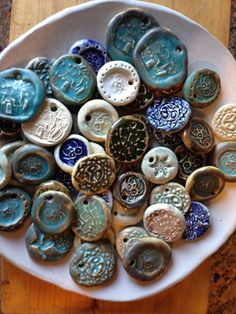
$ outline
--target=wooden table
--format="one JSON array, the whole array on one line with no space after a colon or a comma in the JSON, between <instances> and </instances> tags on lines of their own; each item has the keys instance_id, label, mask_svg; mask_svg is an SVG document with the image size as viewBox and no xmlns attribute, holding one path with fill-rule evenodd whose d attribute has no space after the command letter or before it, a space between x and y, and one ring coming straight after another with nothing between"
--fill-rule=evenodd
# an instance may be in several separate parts
<instances>
[{"instance_id":1,"label":"wooden table","mask_svg":"<svg viewBox=\"0 0 236 314\"><path fill-rule=\"evenodd\" d=\"M119 303L99 301L65 291L53 285L44 282L31 276L2 259L1 266L1 313L8 314L73 314L108 313L119 314L123 313L178 314L202 314L207 312L209 281L209 267L212 259L209 259L205 262L193 273L186 279L172 288L156 296L139 301L123 303ZM231 0L153 0L152 2L165 5L178 11L195 20L204 26L222 42L226 46L228 45L229 33L230 8ZM12 0L12 10L10 34L10 41L15 39L27 30L48 16L63 9L87 1L79 0Z\"/></svg>"}]
</instances>

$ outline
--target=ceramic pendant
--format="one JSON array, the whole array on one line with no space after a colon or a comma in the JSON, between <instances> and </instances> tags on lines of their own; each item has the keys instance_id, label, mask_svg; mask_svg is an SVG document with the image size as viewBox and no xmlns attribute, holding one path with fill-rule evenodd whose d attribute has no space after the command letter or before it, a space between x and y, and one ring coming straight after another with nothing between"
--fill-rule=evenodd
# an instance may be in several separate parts
<instances>
[{"instance_id":1,"label":"ceramic pendant","mask_svg":"<svg viewBox=\"0 0 236 314\"><path fill-rule=\"evenodd\" d=\"M106 139L108 131L112 125L119 117L117 112L112 105L105 101L100 99L93 99L82 106L78 113L78 117L77 121L80 132L88 139L96 142L104 142Z\"/></svg>"},{"instance_id":2,"label":"ceramic pendant","mask_svg":"<svg viewBox=\"0 0 236 314\"><path fill-rule=\"evenodd\" d=\"M25 241L26 247L28 252L31 257L38 260L49 261L55 261L60 260L67 255L72 247L73 243L74 236L72 231L69 231L62 233L54 235L45 234L39 230L35 224L31 224L27 230L25 236Z\"/></svg>"},{"instance_id":3,"label":"ceramic pendant","mask_svg":"<svg viewBox=\"0 0 236 314\"><path fill-rule=\"evenodd\" d=\"M0 118L5 118L17 122L25 122L33 118L37 113L40 107L44 100L45 96L45 91L44 86L42 82L38 76L33 72L27 69L13 68L0 72Z\"/></svg>"},{"instance_id":4,"label":"ceramic pendant","mask_svg":"<svg viewBox=\"0 0 236 314\"><path fill-rule=\"evenodd\" d=\"M97 85L99 92L103 98L114 106L124 106L130 103L135 100L138 94L139 89L140 85L140 80L139 75L135 68L130 64L126 62L122 61L110 61L103 66L99 71L97 75Z\"/></svg>"},{"instance_id":5,"label":"ceramic pendant","mask_svg":"<svg viewBox=\"0 0 236 314\"><path fill-rule=\"evenodd\" d=\"M93 154L86 157L81 158L75 165L72 172L72 183L75 189L80 192L80 191L87 195L99 194L104 192L111 186L115 179L115 164L114 160L110 157L104 154Z\"/></svg>"},{"instance_id":6,"label":"ceramic pendant","mask_svg":"<svg viewBox=\"0 0 236 314\"><path fill-rule=\"evenodd\" d=\"M107 53L105 48L97 41L93 39L80 39L72 45L69 51L69 54L76 54L80 55L86 59L86 60L90 65L93 69L96 74L97 74L100 68L106 63L110 61L110 59Z\"/></svg>"},{"instance_id":7,"label":"ceramic pendant","mask_svg":"<svg viewBox=\"0 0 236 314\"><path fill-rule=\"evenodd\" d=\"M111 225L111 212L105 201L99 196L93 195L89 197L85 196L81 196L77 198L75 203L74 203L76 215L76 220L75 227L73 227L73 230L77 236L79 236L82 240L90 242L95 241L101 239L110 227Z\"/></svg>"},{"instance_id":8,"label":"ceramic pendant","mask_svg":"<svg viewBox=\"0 0 236 314\"><path fill-rule=\"evenodd\" d=\"M125 269L129 275L138 280L143 281L147 281L155 279L159 277L164 274L171 259L172 255L171 249L168 244L161 240L150 237L145 238L137 239L126 251L123 258L123 264Z\"/></svg>"},{"instance_id":9,"label":"ceramic pendant","mask_svg":"<svg viewBox=\"0 0 236 314\"><path fill-rule=\"evenodd\" d=\"M87 139L82 136L75 134L71 134L73 135L68 136L64 141L55 148L54 152L54 156L57 164L62 170L71 174L74 166L80 159L93 153L92 147L91 146Z\"/></svg>"},{"instance_id":10,"label":"ceramic pendant","mask_svg":"<svg viewBox=\"0 0 236 314\"><path fill-rule=\"evenodd\" d=\"M112 245L108 243L99 242L97 243L84 243L77 249L75 253L72 257L70 261L69 268L70 274L72 278L77 284L85 286L96 286L104 284L112 278L115 272L116 268L116 255Z\"/></svg>"},{"instance_id":11,"label":"ceramic pendant","mask_svg":"<svg viewBox=\"0 0 236 314\"><path fill-rule=\"evenodd\" d=\"M166 28L157 27L150 30L140 39L135 48L133 54L133 62L143 82L150 88L166 94L171 94L181 89L187 75L188 60L186 47L184 45L176 35Z\"/></svg>"},{"instance_id":12,"label":"ceramic pendant","mask_svg":"<svg viewBox=\"0 0 236 314\"><path fill-rule=\"evenodd\" d=\"M86 60L82 57L78 55L63 55L53 63L52 67L50 71L50 83L55 97L63 103L67 105L75 106L82 104L91 99L95 91L96 85L96 78L95 74L93 70Z\"/></svg>"},{"instance_id":13,"label":"ceramic pendant","mask_svg":"<svg viewBox=\"0 0 236 314\"><path fill-rule=\"evenodd\" d=\"M194 171L188 178L186 182L186 189L189 193L192 200L201 201L211 200L212 199L219 195L220 193L223 189L225 184L225 180L223 172L217 168L212 166L205 166Z\"/></svg>"},{"instance_id":14,"label":"ceramic pendant","mask_svg":"<svg viewBox=\"0 0 236 314\"><path fill-rule=\"evenodd\" d=\"M144 226L149 235L159 238L167 242L173 242L181 238L186 226L184 216L180 210L169 204L160 203L149 206L144 213L143 220Z\"/></svg>"},{"instance_id":15,"label":"ceramic pendant","mask_svg":"<svg viewBox=\"0 0 236 314\"><path fill-rule=\"evenodd\" d=\"M34 195L34 200L36 200L39 196L45 192L52 191L58 191L64 193L69 197L71 197L71 194L68 188L63 184L62 183L55 180L50 180L42 183L36 188Z\"/></svg>"},{"instance_id":16,"label":"ceramic pendant","mask_svg":"<svg viewBox=\"0 0 236 314\"><path fill-rule=\"evenodd\" d=\"M184 100L180 98L176 97L167 97L163 98L156 98L153 106L149 107L146 113L148 119L148 123L158 132L177 132L183 129L187 124L190 118L191 114L191 109L189 104Z\"/></svg>"},{"instance_id":17,"label":"ceramic pendant","mask_svg":"<svg viewBox=\"0 0 236 314\"><path fill-rule=\"evenodd\" d=\"M133 59L133 52L136 45L140 38L149 30L154 27L159 26L158 22L154 19L154 17L140 9L133 8L121 12L115 15L109 23L108 26L106 36L106 45L108 53L112 58L114 60L122 60L127 62L132 63Z\"/></svg>"},{"instance_id":18,"label":"ceramic pendant","mask_svg":"<svg viewBox=\"0 0 236 314\"><path fill-rule=\"evenodd\" d=\"M35 73L42 81L44 85L47 97L53 97L53 95L51 87L49 80L49 75L52 65L55 61L55 59L52 59L44 57L36 57L28 63L27 68Z\"/></svg>"},{"instance_id":19,"label":"ceramic pendant","mask_svg":"<svg viewBox=\"0 0 236 314\"><path fill-rule=\"evenodd\" d=\"M236 117L236 105L232 104L228 105L225 105L219 108L215 113L212 120L212 127L214 134L222 140L227 141L236 141L236 123L235 125Z\"/></svg>"},{"instance_id":20,"label":"ceramic pendant","mask_svg":"<svg viewBox=\"0 0 236 314\"><path fill-rule=\"evenodd\" d=\"M56 191L48 191L43 193L39 196L34 201L31 212L32 220L41 231L47 234L51 234L53 235L65 232L70 228L74 221L75 217L75 211L73 203L71 199L64 193Z\"/></svg>"},{"instance_id":21,"label":"ceramic pendant","mask_svg":"<svg viewBox=\"0 0 236 314\"><path fill-rule=\"evenodd\" d=\"M46 98L39 111L35 117L29 121L22 124L22 130L26 138L35 144L46 147L58 145L60 143L68 136L71 130L72 126L72 118L71 114L67 108L59 101L55 99L51 98Z\"/></svg>"},{"instance_id":22,"label":"ceramic pendant","mask_svg":"<svg viewBox=\"0 0 236 314\"><path fill-rule=\"evenodd\" d=\"M163 184L175 178L178 172L178 161L176 156L173 151L165 147L157 147L151 149L144 157L142 161L141 168L144 175L150 182L157 184Z\"/></svg>"},{"instance_id":23,"label":"ceramic pendant","mask_svg":"<svg viewBox=\"0 0 236 314\"><path fill-rule=\"evenodd\" d=\"M145 123L133 116L123 116L112 125L108 133L105 145L106 152L110 156L115 160L122 163L129 163L134 162L138 160L142 157L146 150L148 146L149 142L149 135Z\"/></svg>"},{"instance_id":24,"label":"ceramic pendant","mask_svg":"<svg viewBox=\"0 0 236 314\"><path fill-rule=\"evenodd\" d=\"M2 149L0 149L0 189L2 189L10 182L12 175L12 171L11 164L9 160L6 155Z\"/></svg>"},{"instance_id":25,"label":"ceramic pendant","mask_svg":"<svg viewBox=\"0 0 236 314\"><path fill-rule=\"evenodd\" d=\"M207 106L213 102L218 96L220 92L221 87L220 78L216 72L209 69L203 68L204 69L199 69L192 72L187 78L184 84L183 89L183 97L193 106L199 108L203 108Z\"/></svg>"},{"instance_id":26,"label":"ceramic pendant","mask_svg":"<svg viewBox=\"0 0 236 314\"><path fill-rule=\"evenodd\" d=\"M52 154L45 149L39 146L30 144L26 144L20 148L15 151L12 158L12 162L13 172L14 176L19 182L32 185L36 185L41 183L46 180L52 177L56 169L56 165Z\"/></svg>"},{"instance_id":27,"label":"ceramic pendant","mask_svg":"<svg viewBox=\"0 0 236 314\"><path fill-rule=\"evenodd\" d=\"M20 228L25 220L29 216L31 208L31 199L30 195L23 190L19 188L7 188L0 191L0 230L5 231L11 231Z\"/></svg>"}]
</instances>

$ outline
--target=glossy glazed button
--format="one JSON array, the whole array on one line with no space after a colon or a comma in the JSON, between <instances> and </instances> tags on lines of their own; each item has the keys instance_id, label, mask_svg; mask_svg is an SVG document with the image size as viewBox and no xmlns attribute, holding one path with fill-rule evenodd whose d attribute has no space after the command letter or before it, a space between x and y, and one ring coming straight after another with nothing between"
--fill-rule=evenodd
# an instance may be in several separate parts
<instances>
[{"instance_id":1,"label":"glossy glazed button","mask_svg":"<svg viewBox=\"0 0 236 314\"><path fill-rule=\"evenodd\" d=\"M90 145L92 149L93 153L96 153L94 154L98 153L102 154L106 154L105 149L104 150L103 146L99 145L99 144L94 142L90 142Z\"/></svg>"},{"instance_id":2,"label":"glossy glazed button","mask_svg":"<svg viewBox=\"0 0 236 314\"><path fill-rule=\"evenodd\" d=\"M105 283L111 279L114 274L116 269L116 265L117 261L115 251L110 243L83 243L76 251L70 261L69 268L70 274L72 278L77 284L85 286L96 286L101 285Z\"/></svg>"},{"instance_id":3,"label":"glossy glazed button","mask_svg":"<svg viewBox=\"0 0 236 314\"><path fill-rule=\"evenodd\" d=\"M137 238L141 238L148 237L148 233L142 228L140 227L134 226L132 227L128 227L124 229L117 234L116 241L116 249L119 256L123 259L124 255L126 251L132 244Z\"/></svg>"},{"instance_id":4,"label":"glossy glazed button","mask_svg":"<svg viewBox=\"0 0 236 314\"><path fill-rule=\"evenodd\" d=\"M92 96L95 90L96 86L96 78L95 74L93 70L86 60L82 57L78 55L64 55L59 58L54 62L50 71L50 83L55 97L63 103L69 105L79 105L84 103L89 100Z\"/></svg>"},{"instance_id":5,"label":"glossy glazed button","mask_svg":"<svg viewBox=\"0 0 236 314\"><path fill-rule=\"evenodd\" d=\"M214 198L223 190L225 184L225 180L223 172L217 168L212 166L208 166L197 169L193 172L188 178L186 182L186 189L189 193L192 200L200 201L213 199Z\"/></svg>"},{"instance_id":6,"label":"glossy glazed button","mask_svg":"<svg viewBox=\"0 0 236 314\"><path fill-rule=\"evenodd\" d=\"M0 138L5 137L12 136L16 135L20 133L20 124L15 122L15 121L4 119L0 119Z\"/></svg>"},{"instance_id":7,"label":"glossy glazed button","mask_svg":"<svg viewBox=\"0 0 236 314\"><path fill-rule=\"evenodd\" d=\"M0 118L4 118L18 122L25 122L33 118L37 113L40 107L44 100L45 96L45 90L42 82L38 76L33 72L27 69L12 68L1 72L0 75Z\"/></svg>"},{"instance_id":8,"label":"glossy glazed button","mask_svg":"<svg viewBox=\"0 0 236 314\"><path fill-rule=\"evenodd\" d=\"M63 141L69 134L71 130L72 126L72 118L71 114L67 108L59 101L50 97L45 100L36 116L28 122L22 124L22 130L27 139L34 143L38 145L47 147L56 145Z\"/></svg>"},{"instance_id":9,"label":"glossy glazed button","mask_svg":"<svg viewBox=\"0 0 236 314\"><path fill-rule=\"evenodd\" d=\"M155 147L150 150L144 157L142 161L141 168L144 175L150 182L157 184L163 184L173 179L177 175L178 171L178 161L176 156L173 151L165 147Z\"/></svg>"},{"instance_id":10,"label":"glossy glazed button","mask_svg":"<svg viewBox=\"0 0 236 314\"><path fill-rule=\"evenodd\" d=\"M215 113L212 120L212 127L214 134L222 140L229 141L236 141L236 122L235 124L236 118L236 105L232 104L230 105L225 105L218 109Z\"/></svg>"},{"instance_id":11,"label":"glossy glazed button","mask_svg":"<svg viewBox=\"0 0 236 314\"><path fill-rule=\"evenodd\" d=\"M149 142L149 135L145 123L137 118L133 116L123 116L112 125L108 133L105 145L106 152L110 156L115 160L122 163L127 163L134 162L138 160L142 157L146 150L148 146Z\"/></svg>"},{"instance_id":12,"label":"glossy glazed button","mask_svg":"<svg viewBox=\"0 0 236 314\"><path fill-rule=\"evenodd\" d=\"M49 80L49 75L52 65L55 61L55 59L51 59L44 57L36 57L28 63L27 68L35 73L42 81L44 85L47 97L53 97L53 95Z\"/></svg>"},{"instance_id":13,"label":"glossy glazed button","mask_svg":"<svg viewBox=\"0 0 236 314\"><path fill-rule=\"evenodd\" d=\"M133 59L133 51L139 39L151 28L159 26L158 22L154 18L154 17L140 9L132 8L121 12L115 15L109 23L108 26L106 36L106 45L108 53L112 58L114 60L122 60L127 62L132 63Z\"/></svg>"},{"instance_id":14,"label":"glossy glazed button","mask_svg":"<svg viewBox=\"0 0 236 314\"><path fill-rule=\"evenodd\" d=\"M68 230L71 226L74 221L75 215L75 211L73 203L71 199L64 193L56 191L48 191L43 193L34 201L31 212L32 220L41 231L48 234L57 234L62 233Z\"/></svg>"},{"instance_id":15,"label":"glossy glazed button","mask_svg":"<svg viewBox=\"0 0 236 314\"><path fill-rule=\"evenodd\" d=\"M20 227L28 216L29 216L31 208L31 198L28 193L23 190L19 188L7 188L0 191L0 230L5 231L11 231L16 229Z\"/></svg>"},{"instance_id":16,"label":"glossy glazed button","mask_svg":"<svg viewBox=\"0 0 236 314\"><path fill-rule=\"evenodd\" d=\"M3 189L10 181L12 176L12 172L11 165L6 155L2 149L0 149L0 189Z\"/></svg>"},{"instance_id":17,"label":"glossy glazed button","mask_svg":"<svg viewBox=\"0 0 236 314\"><path fill-rule=\"evenodd\" d=\"M178 176L182 179L186 180L190 174L199 168L200 168L206 165L206 156L198 154L196 154L192 152L183 145L180 145L174 150L178 160L178 167L179 165L178 172Z\"/></svg>"},{"instance_id":18,"label":"glossy glazed button","mask_svg":"<svg viewBox=\"0 0 236 314\"><path fill-rule=\"evenodd\" d=\"M148 119L148 123L158 132L177 132L184 128L187 124L190 118L191 114L191 109L189 104L184 100L180 98L176 97L167 97L163 98L156 98L153 106L149 107L146 113Z\"/></svg>"},{"instance_id":19,"label":"glossy glazed button","mask_svg":"<svg viewBox=\"0 0 236 314\"><path fill-rule=\"evenodd\" d=\"M55 148L54 152L54 156L57 164L62 170L71 174L74 166L80 159L93 153L92 147L91 146L87 139L82 136L75 134L71 134L73 135L68 136L64 141Z\"/></svg>"},{"instance_id":20,"label":"glossy glazed button","mask_svg":"<svg viewBox=\"0 0 236 314\"><path fill-rule=\"evenodd\" d=\"M93 99L82 106L78 113L78 117L77 121L80 132L88 139L93 141L104 142L107 136L108 131L113 123L119 118L118 114L114 107L107 102L103 100L99 99Z\"/></svg>"},{"instance_id":21,"label":"glossy glazed button","mask_svg":"<svg viewBox=\"0 0 236 314\"><path fill-rule=\"evenodd\" d=\"M39 146L30 144L26 144L14 152L12 159L13 175L19 182L27 184L35 185L39 184L48 179L52 177L56 169L56 165L52 154L45 149Z\"/></svg>"},{"instance_id":22,"label":"glossy glazed button","mask_svg":"<svg viewBox=\"0 0 236 314\"><path fill-rule=\"evenodd\" d=\"M230 142L223 142L216 145L212 158L213 164L220 169L223 173L227 181L236 181L236 142L232 142L228 141Z\"/></svg>"},{"instance_id":23,"label":"glossy glazed button","mask_svg":"<svg viewBox=\"0 0 236 314\"><path fill-rule=\"evenodd\" d=\"M125 110L132 112L138 112L147 108L151 105L152 105L154 101L155 95L154 91L151 91L145 84L141 83L139 89L138 94L135 100L131 103L124 107L124 111Z\"/></svg>"},{"instance_id":24,"label":"glossy glazed button","mask_svg":"<svg viewBox=\"0 0 236 314\"><path fill-rule=\"evenodd\" d=\"M112 61L105 64L99 71L97 75L97 85L99 92L104 99L110 103L115 106L124 106L134 101L138 94L139 89L140 85L140 79L138 74L135 68L130 64L126 62L122 61Z\"/></svg>"},{"instance_id":25,"label":"glossy glazed button","mask_svg":"<svg viewBox=\"0 0 236 314\"><path fill-rule=\"evenodd\" d=\"M186 226L185 230L183 234L183 239L188 240L193 240L198 238L205 234L205 233L208 229L210 225L211 221L210 213L207 207L203 204L199 202L191 202L191 207L187 214L186 212L185 218L186 222Z\"/></svg>"},{"instance_id":26,"label":"glossy glazed button","mask_svg":"<svg viewBox=\"0 0 236 314\"><path fill-rule=\"evenodd\" d=\"M166 270L169 263L171 259L172 254L171 249L168 244L161 240L150 237L138 239L126 250L123 260L124 267L128 274L138 280L145 281L152 280L157 278L161 276Z\"/></svg>"},{"instance_id":27,"label":"glossy glazed button","mask_svg":"<svg viewBox=\"0 0 236 314\"><path fill-rule=\"evenodd\" d=\"M172 205L178 209L184 214L188 211L190 206L191 200L189 194L186 190L181 184L173 182L169 182L169 183L159 186L155 187L152 191L150 197L150 205L161 203L170 204Z\"/></svg>"},{"instance_id":28,"label":"glossy glazed button","mask_svg":"<svg viewBox=\"0 0 236 314\"><path fill-rule=\"evenodd\" d=\"M86 157L81 158L76 164L73 169L72 174L72 183L75 189L82 192L87 195L99 194L104 192L111 186L115 179L115 163L113 159L106 155L102 154L93 154Z\"/></svg>"},{"instance_id":29,"label":"glossy glazed button","mask_svg":"<svg viewBox=\"0 0 236 314\"><path fill-rule=\"evenodd\" d=\"M73 193L77 193L74 188L72 184L71 177L71 175L65 172L60 169L58 169L53 178L54 180L58 181L67 187L70 192Z\"/></svg>"},{"instance_id":30,"label":"glossy glazed button","mask_svg":"<svg viewBox=\"0 0 236 314\"><path fill-rule=\"evenodd\" d=\"M32 258L45 261L54 261L59 260L66 256L69 252L73 244L74 235L72 231L68 231L64 233L53 235L45 234L40 231L35 224L31 224L27 230L25 236L25 242L28 253Z\"/></svg>"},{"instance_id":31,"label":"glossy glazed button","mask_svg":"<svg viewBox=\"0 0 236 314\"><path fill-rule=\"evenodd\" d=\"M145 177L140 173L132 172L128 172L121 174L117 180L113 188L113 196L123 205L128 208L136 208L141 206L145 203L147 202L149 193L149 184Z\"/></svg>"},{"instance_id":32,"label":"glossy glazed button","mask_svg":"<svg viewBox=\"0 0 236 314\"><path fill-rule=\"evenodd\" d=\"M206 154L210 152L213 148L214 146L214 136L212 131L211 128L207 122L200 118L192 118L187 126L181 135L184 143L187 148L196 154Z\"/></svg>"},{"instance_id":33,"label":"glossy glazed button","mask_svg":"<svg viewBox=\"0 0 236 314\"><path fill-rule=\"evenodd\" d=\"M177 133L158 132L154 129L153 130L153 134L155 138L158 145L159 146L163 146L172 149L174 149L182 143L182 141L180 135Z\"/></svg>"},{"instance_id":34,"label":"glossy glazed button","mask_svg":"<svg viewBox=\"0 0 236 314\"><path fill-rule=\"evenodd\" d=\"M168 94L173 93L180 89L187 75L188 58L187 57L187 49L177 36L167 29L158 27L150 30L141 38L134 49L133 60L135 66L143 82L150 88L155 90L157 89L162 92Z\"/></svg>"},{"instance_id":35,"label":"glossy glazed button","mask_svg":"<svg viewBox=\"0 0 236 314\"><path fill-rule=\"evenodd\" d=\"M203 68L205 69L199 69L192 72L187 78L184 84L183 89L183 96L193 107L203 108L212 103L218 96L220 92L221 86L220 79L217 73L209 69Z\"/></svg>"},{"instance_id":36,"label":"glossy glazed button","mask_svg":"<svg viewBox=\"0 0 236 314\"><path fill-rule=\"evenodd\" d=\"M75 226L73 230L82 240L87 241L95 241L101 239L104 235L111 225L111 212L105 201L99 196L93 195L89 197L85 196L81 196L77 198L76 202L74 203L76 214L76 221Z\"/></svg>"},{"instance_id":37,"label":"glossy glazed button","mask_svg":"<svg viewBox=\"0 0 236 314\"><path fill-rule=\"evenodd\" d=\"M60 182L54 180L50 180L42 183L36 188L34 195L34 200L36 200L39 196L45 192L52 191L58 191L64 193L69 197L71 197L71 194L69 190L65 185Z\"/></svg>"},{"instance_id":38,"label":"glossy glazed button","mask_svg":"<svg viewBox=\"0 0 236 314\"><path fill-rule=\"evenodd\" d=\"M161 239L167 242L173 242L181 238L186 226L184 216L180 210L173 206L169 204L159 203L160 204L155 204L148 207L144 212L143 221L145 229L150 235Z\"/></svg>"},{"instance_id":39,"label":"glossy glazed button","mask_svg":"<svg viewBox=\"0 0 236 314\"><path fill-rule=\"evenodd\" d=\"M93 69L96 74L97 74L100 68L106 63L110 61L110 59L105 49L100 43L93 39L80 39L80 40L74 43L71 47L69 51L69 54L76 54L80 55L86 59L86 60L90 65Z\"/></svg>"}]
</instances>

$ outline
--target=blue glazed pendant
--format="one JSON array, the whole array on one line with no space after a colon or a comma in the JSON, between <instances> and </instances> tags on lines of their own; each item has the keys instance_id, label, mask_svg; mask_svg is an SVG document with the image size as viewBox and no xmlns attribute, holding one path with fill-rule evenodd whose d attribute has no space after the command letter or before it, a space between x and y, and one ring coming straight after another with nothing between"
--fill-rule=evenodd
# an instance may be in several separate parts
<instances>
[{"instance_id":1,"label":"blue glazed pendant","mask_svg":"<svg viewBox=\"0 0 236 314\"><path fill-rule=\"evenodd\" d=\"M210 225L210 214L208 208L203 204L199 202L191 202L190 210L185 214L186 226L186 228L183 234L183 239L188 240L193 240L200 237L201 236L207 231Z\"/></svg>"},{"instance_id":2,"label":"blue glazed pendant","mask_svg":"<svg viewBox=\"0 0 236 314\"><path fill-rule=\"evenodd\" d=\"M190 118L191 114L191 108L187 101L177 97L169 97L171 96L163 98L156 98L153 106L149 107L146 113L147 118L150 125L158 132L177 132L184 128L187 124Z\"/></svg>"},{"instance_id":3,"label":"blue glazed pendant","mask_svg":"<svg viewBox=\"0 0 236 314\"><path fill-rule=\"evenodd\" d=\"M106 45L108 53L113 60L121 60L133 64L133 52L136 45L140 38L149 30L154 27L158 27L159 23L154 19L154 17L140 9L134 8L136 9L129 9L125 11L121 12L113 17L108 26L106 36Z\"/></svg>"},{"instance_id":4,"label":"blue glazed pendant","mask_svg":"<svg viewBox=\"0 0 236 314\"><path fill-rule=\"evenodd\" d=\"M23 223L30 213L31 207L31 199L30 195L23 190L19 188L6 188L0 192L0 230L5 231L10 231L20 228Z\"/></svg>"},{"instance_id":5,"label":"blue glazed pendant","mask_svg":"<svg viewBox=\"0 0 236 314\"><path fill-rule=\"evenodd\" d=\"M82 104L91 99L95 91L96 87L96 76L93 70L86 60L82 57L78 55L63 55L54 62L50 71L50 81L53 92L56 98L65 104L70 105L78 105Z\"/></svg>"},{"instance_id":6,"label":"blue glazed pendant","mask_svg":"<svg viewBox=\"0 0 236 314\"><path fill-rule=\"evenodd\" d=\"M188 61L186 48L177 36L167 29L158 27L152 29L142 37L136 46L133 55L133 62L143 82L150 88L155 90L156 89L165 94L171 94L181 89L187 75L187 71Z\"/></svg>"},{"instance_id":7,"label":"blue glazed pendant","mask_svg":"<svg viewBox=\"0 0 236 314\"><path fill-rule=\"evenodd\" d=\"M110 61L110 59L108 55L107 54L106 50L100 43L93 39L81 39L73 44L70 49L68 54L76 54L80 55L86 59L95 72L97 74L99 70L105 63Z\"/></svg>"},{"instance_id":8,"label":"blue glazed pendant","mask_svg":"<svg viewBox=\"0 0 236 314\"><path fill-rule=\"evenodd\" d=\"M58 169L55 174L53 178L55 180L65 185L69 190L72 194L75 193L75 190L72 184L71 177L71 175L70 174L65 172L60 169Z\"/></svg>"},{"instance_id":9,"label":"blue glazed pendant","mask_svg":"<svg viewBox=\"0 0 236 314\"><path fill-rule=\"evenodd\" d=\"M74 220L75 214L74 206L72 201L65 193L57 191L48 191L43 193L34 201L31 212L32 220L42 232L49 234L57 234L62 233L68 230L71 226Z\"/></svg>"},{"instance_id":10,"label":"blue glazed pendant","mask_svg":"<svg viewBox=\"0 0 236 314\"><path fill-rule=\"evenodd\" d=\"M35 185L39 184L48 179L52 177L56 169L55 161L52 154L45 149L39 146L30 144L26 144L20 148L15 151L12 158L12 162L13 172L14 176L19 182L27 184Z\"/></svg>"},{"instance_id":11,"label":"blue glazed pendant","mask_svg":"<svg viewBox=\"0 0 236 314\"><path fill-rule=\"evenodd\" d=\"M0 72L0 118L4 118L18 122L24 122L29 120L35 116L44 100L45 96L45 91L44 86L42 82L38 76L33 72L27 69L13 68Z\"/></svg>"},{"instance_id":12,"label":"blue glazed pendant","mask_svg":"<svg viewBox=\"0 0 236 314\"><path fill-rule=\"evenodd\" d=\"M66 256L70 250L73 244L74 235L72 231L70 231L56 235L51 235L45 234L40 231L35 224L31 224L26 232L25 237L25 242L27 250L30 256L35 259L47 261L54 261L59 260Z\"/></svg>"}]
</instances>

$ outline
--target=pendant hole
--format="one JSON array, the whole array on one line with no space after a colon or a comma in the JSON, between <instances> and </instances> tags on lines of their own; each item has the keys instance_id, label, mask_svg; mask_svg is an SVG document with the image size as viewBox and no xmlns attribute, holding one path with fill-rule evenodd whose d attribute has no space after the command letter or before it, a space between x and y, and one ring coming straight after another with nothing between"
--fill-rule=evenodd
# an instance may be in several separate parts
<instances>
[{"instance_id":1,"label":"pendant hole","mask_svg":"<svg viewBox=\"0 0 236 314\"><path fill-rule=\"evenodd\" d=\"M15 199L16 197L17 199L17 195L18 194L15 193L11 194L11 198Z\"/></svg>"},{"instance_id":2,"label":"pendant hole","mask_svg":"<svg viewBox=\"0 0 236 314\"><path fill-rule=\"evenodd\" d=\"M123 242L127 242L128 240L129 239L125 238L124 237Z\"/></svg>"},{"instance_id":3,"label":"pendant hole","mask_svg":"<svg viewBox=\"0 0 236 314\"><path fill-rule=\"evenodd\" d=\"M81 268L82 267L84 267L84 263L83 262L79 262L78 266Z\"/></svg>"},{"instance_id":4,"label":"pendant hole","mask_svg":"<svg viewBox=\"0 0 236 314\"><path fill-rule=\"evenodd\" d=\"M123 197L123 200L127 200L128 196L127 195L123 195L122 199Z\"/></svg>"},{"instance_id":5,"label":"pendant hole","mask_svg":"<svg viewBox=\"0 0 236 314\"><path fill-rule=\"evenodd\" d=\"M151 164L154 160L154 158L152 157L151 158L150 156L149 161Z\"/></svg>"},{"instance_id":6,"label":"pendant hole","mask_svg":"<svg viewBox=\"0 0 236 314\"><path fill-rule=\"evenodd\" d=\"M91 120L91 116L89 115L87 115L85 119L86 119L87 123L88 122Z\"/></svg>"},{"instance_id":7,"label":"pendant hole","mask_svg":"<svg viewBox=\"0 0 236 314\"><path fill-rule=\"evenodd\" d=\"M85 199L83 202L84 205L88 205L88 200Z\"/></svg>"},{"instance_id":8,"label":"pendant hole","mask_svg":"<svg viewBox=\"0 0 236 314\"><path fill-rule=\"evenodd\" d=\"M131 267L134 266L135 263L134 260L131 260L129 264Z\"/></svg>"},{"instance_id":9,"label":"pendant hole","mask_svg":"<svg viewBox=\"0 0 236 314\"><path fill-rule=\"evenodd\" d=\"M169 192L170 190L171 189L167 188L166 187L165 192Z\"/></svg>"},{"instance_id":10,"label":"pendant hole","mask_svg":"<svg viewBox=\"0 0 236 314\"><path fill-rule=\"evenodd\" d=\"M181 53L182 52L182 48L178 46L177 48L176 46L176 51L177 53Z\"/></svg>"},{"instance_id":11,"label":"pendant hole","mask_svg":"<svg viewBox=\"0 0 236 314\"><path fill-rule=\"evenodd\" d=\"M129 81L128 83L129 85L133 85L134 82L133 81Z\"/></svg>"},{"instance_id":12,"label":"pendant hole","mask_svg":"<svg viewBox=\"0 0 236 314\"><path fill-rule=\"evenodd\" d=\"M56 106L52 106L51 109L52 112L56 112L57 111L57 107Z\"/></svg>"},{"instance_id":13,"label":"pendant hole","mask_svg":"<svg viewBox=\"0 0 236 314\"><path fill-rule=\"evenodd\" d=\"M117 211L114 211L114 215L117 216L118 212L117 214Z\"/></svg>"},{"instance_id":14,"label":"pendant hole","mask_svg":"<svg viewBox=\"0 0 236 314\"><path fill-rule=\"evenodd\" d=\"M50 201L51 199L52 201L53 197L54 196L50 195L46 197L46 200Z\"/></svg>"},{"instance_id":15,"label":"pendant hole","mask_svg":"<svg viewBox=\"0 0 236 314\"><path fill-rule=\"evenodd\" d=\"M216 194L213 192L211 192L210 195L213 196Z\"/></svg>"},{"instance_id":16,"label":"pendant hole","mask_svg":"<svg viewBox=\"0 0 236 314\"><path fill-rule=\"evenodd\" d=\"M21 80L22 78L21 74L17 74L16 77L17 80Z\"/></svg>"},{"instance_id":17,"label":"pendant hole","mask_svg":"<svg viewBox=\"0 0 236 314\"><path fill-rule=\"evenodd\" d=\"M80 64L81 63L81 59L79 58L77 58L75 62L76 64Z\"/></svg>"},{"instance_id":18,"label":"pendant hole","mask_svg":"<svg viewBox=\"0 0 236 314\"><path fill-rule=\"evenodd\" d=\"M194 93L193 97L196 98L198 96Z\"/></svg>"}]
</instances>

